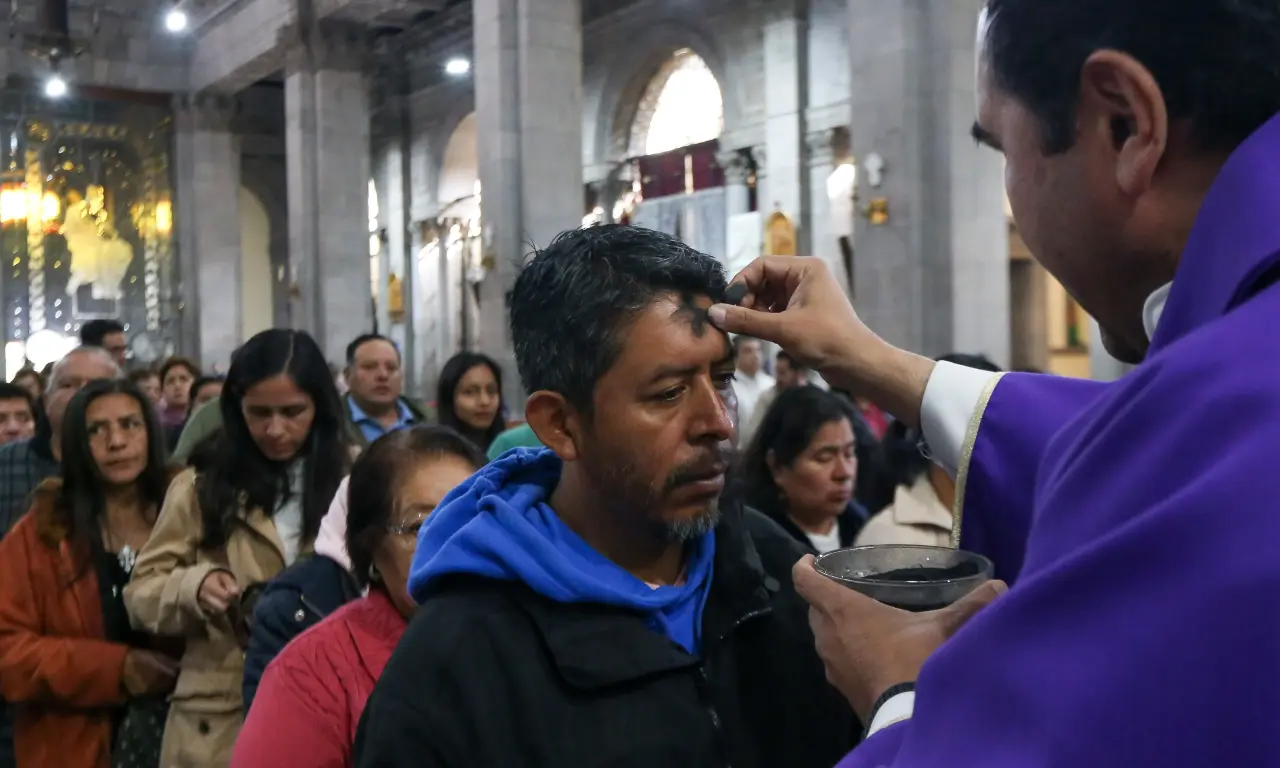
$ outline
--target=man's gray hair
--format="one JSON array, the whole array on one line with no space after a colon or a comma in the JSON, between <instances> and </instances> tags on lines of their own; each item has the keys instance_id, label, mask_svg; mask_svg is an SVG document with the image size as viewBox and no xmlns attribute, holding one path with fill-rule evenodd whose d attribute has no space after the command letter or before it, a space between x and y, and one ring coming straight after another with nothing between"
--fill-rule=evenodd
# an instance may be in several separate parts
<instances>
[{"instance_id":1,"label":"man's gray hair","mask_svg":"<svg viewBox=\"0 0 1280 768\"><path fill-rule=\"evenodd\" d=\"M57 390L69 361L74 357L83 355L96 356L112 370L112 374L105 378L114 379L123 378L123 373L111 355L103 347L89 346L80 346L73 349L54 364L49 377L47 392L53 392Z\"/></svg>"}]
</instances>

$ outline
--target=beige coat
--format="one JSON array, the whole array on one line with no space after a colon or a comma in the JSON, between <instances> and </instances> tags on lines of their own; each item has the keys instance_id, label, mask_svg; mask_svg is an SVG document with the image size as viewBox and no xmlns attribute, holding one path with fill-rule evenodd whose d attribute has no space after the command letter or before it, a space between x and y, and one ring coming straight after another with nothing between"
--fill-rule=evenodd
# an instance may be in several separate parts
<instances>
[{"instance_id":1,"label":"beige coat","mask_svg":"<svg viewBox=\"0 0 1280 768\"><path fill-rule=\"evenodd\" d=\"M929 479L929 474L925 473L910 487L899 486L896 490L893 504L872 517L860 532L854 546L897 544L951 547L952 513L941 503Z\"/></svg>"},{"instance_id":2,"label":"beige coat","mask_svg":"<svg viewBox=\"0 0 1280 768\"><path fill-rule=\"evenodd\" d=\"M267 582L285 567L284 550L273 521L259 509L251 510L239 523L231 525L225 550L209 551L198 547L202 532L201 513L196 495L194 470L185 471L174 480L149 540L141 552L123 598L134 626L151 633L186 637L186 647L164 734L161 763L164 768L220 768L228 765L243 719L242 684L244 655L230 621L225 615L211 619L198 604L197 595L204 578L217 569L231 571L242 590Z\"/></svg>"}]
</instances>

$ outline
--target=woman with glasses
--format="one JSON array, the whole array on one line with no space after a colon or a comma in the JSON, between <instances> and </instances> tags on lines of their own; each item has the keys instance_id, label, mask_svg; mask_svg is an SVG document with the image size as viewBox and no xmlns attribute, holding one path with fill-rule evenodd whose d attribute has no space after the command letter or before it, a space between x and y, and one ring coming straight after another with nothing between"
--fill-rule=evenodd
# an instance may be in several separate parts
<instances>
[{"instance_id":1,"label":"woman with glasses","mask_svg":"<svg viewBox=\"0 0 1280 768\"><path fill-rule=\"evenodd\" d=\"M238 741L232 763L234 768L275 768L286 764L322 768L350 766L353 741L366 701L416 607L406 592L407 580L421 526L445 495L485 464L484 456L474 444L449 428L420 426L381 437L355 462L349 482L346 543L353 573L367 590L366 596L345 606L291 642L267 668Z\"/></svg>"}]
</instances>

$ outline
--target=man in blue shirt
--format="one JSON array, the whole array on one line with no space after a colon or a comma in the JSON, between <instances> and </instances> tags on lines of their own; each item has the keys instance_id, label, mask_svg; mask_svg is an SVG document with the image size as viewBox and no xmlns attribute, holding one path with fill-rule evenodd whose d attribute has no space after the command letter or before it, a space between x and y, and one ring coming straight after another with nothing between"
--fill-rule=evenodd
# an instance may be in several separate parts
<instances>
[{"instance_id":1,"label":"man in blue shirt","mask_svg":"<svg viewBox=\"0 0 1280 768\"><path fill-rule=\"evenodd\" d=\"M422 422L429 421L427 414L403 395L403 376L399 351L391 340L377 334L366 334L358 337L348 345L345 378L350 392L344 397L351 421L362 444L366 446L386 434Z\"/></svg>"}]
</instances>

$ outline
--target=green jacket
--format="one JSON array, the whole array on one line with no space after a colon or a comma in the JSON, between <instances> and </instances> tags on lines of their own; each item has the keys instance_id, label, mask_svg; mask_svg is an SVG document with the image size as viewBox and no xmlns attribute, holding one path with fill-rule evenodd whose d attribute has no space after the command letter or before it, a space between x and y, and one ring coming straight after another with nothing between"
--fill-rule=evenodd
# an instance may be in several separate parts
<instances>
[{"instance_id":1,"label":"green jacket","mask_svg":"<svg viewBox=\"0 0 1280 768\"><path fill-rule=\"evenodd\" d=\"M508 450L518 447L542 447L542 444L532 429L526 424L521 424L499 434L493 441L488 450L487 457L491 462Z\"/></svg>"}]
</instances>

